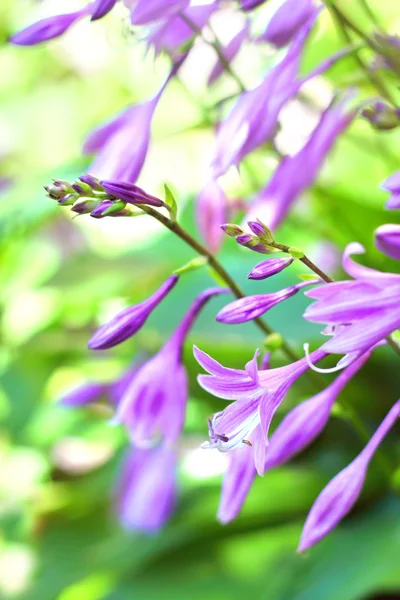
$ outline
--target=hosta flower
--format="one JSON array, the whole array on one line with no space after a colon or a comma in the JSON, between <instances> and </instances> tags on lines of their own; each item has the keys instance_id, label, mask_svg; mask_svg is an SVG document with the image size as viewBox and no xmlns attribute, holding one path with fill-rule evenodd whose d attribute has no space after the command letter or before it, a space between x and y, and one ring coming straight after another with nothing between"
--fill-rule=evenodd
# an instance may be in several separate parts
<instances>
[{"instance_id":1,"label":"hosta flower","mask_svg":"<svg viewBox=\"0 0 400 600\"><path fill-rule=\"evenodd\" d=\"M227 62L230 63L235 57L238 53L241 48L243 43L247 40L249 33L249 25L246 21L246 23L234 37L230 41L226 46L222 48L222 52ZM224 71L224 67L218 57L216 62L209 76L208 80L208 84L211 85L220 78Z\"/></svg>"},{"instance_id":2,"label":"hosta flower","mask_svg":"<svg viewBox=\"0 0 400 600\"><path fill-rule=\"evenodd\" d=\"M189 0L133 0L131 12L131 23L135 25L145 25L161 19L167 19L186 8L189 4Z\"/></svg>"},{"instance_id":3,"label":"hosta flower","mask_svg":"<svg viewBox=\"0 0 400 600\"><path fill-rule=\"evenodd\" d=\"M92 349L101 350L109 348L121 343L133 335L143 326L147 319L153 311L162 301L173 288L176 284L178 280L178 275L172 275L150 297L146 300L140 303L126 308L120 312L107 323L103 325L97 330L88 343L88 347Z\"/></svg>"},{"instance_id":4,"label":"hosta flower","mask_svg":"<svg viewBox=\"0 0 400 600\"><path fill-rule=\"evenodd\" d=\"M221 309L216 318L218 322L233 324L242 323L257 318L278 304L296 294L306 286L318 284L321 281L317 279L312 281L304 281L279 291L271 293L248 296L235 300Z\"/></svg>"},{"instance_id":5,"label":"hosta flower","mask_svg":"<svg viewBox=\"0 0 400 600\"><path fill-rule=\"evenodd\" d=\"M301 27L319 10L316 6L313 0L286 0L278 9L272 17L265 31L258 39L269 42L279 48L288 44L293 38Z\"/></svg>"},{"instance_id":6,"label":"hosta flower","mask_svg":"<svg viewBox=\"0 0 400 600\"><path fill-rule=\"evenodd\" d=\"M382 186L381 186L383 190L390 192L391 195L386 205L387 208L392 209L396 209L400 208L400 171L397 171L383 182Z\"/></svg>"},{"instance_id":7,"label":"hosta flower","mask_svg":"<svg viewBox=\"0 0 400 600\"><path fill-rule=\"evenodd\" d=\"M294 258L272 258L264 261L258 264L252 269L248 275L248 278L254 280L262 280L270 277L280 272L292 264Z\"/></svg>"},{"instance_id":8,"label":"hosta flower","mask_svg":"<svg viewBox=\"0 0 400 600\"><path fill-rule=\"evenodd\" d=\"M378 249L390 257L400 261L400 225L389 224L385 224L377 228L375 232L375 244Z\"/></svg>"},{"instance_id":9,"label":"hosta flower","mask_svg":"<svg viewBox=\"0 0 400 600\"><path fill-rule=\"evenodd\" d=\"M210 180L201 190L197 198L196 205L196 222L201 235L206 242L209 249L213 252L217 252L221 244L223 236L223 232L220 225L226 220L227 204L227 200L223 191L217 181Z\"/></svg>"},{"instance_id":10,"label":"hosta flower","mask_svg":"<svg viewBox=\"0 0 400 600\"><path fill-rule=\"evenodd\" d=\"M177 477L177 458L174 450L164 446L159 446L154 448L144 449L131 449L125 460L117 490L116 509L122 524L126 529L142 531L146 533L156 533L165 523L171 515L176 501Z\"/></svg>"},{"instance_id":11,"label":"hosta flower","mask_svg":"<svg viewBox=\"0 0 400 600\"><path fill-rule=\"evenodd\" d=\"M331 283L308 291L304 294L317 300L307 308L304 316L307 320L318 323L325 323L328 327L327 332L332 335L331 339L323 344L322 348L329 353L345 354L350 360L371 348L400 327L400 312L398 308L398 302L400 291L400 275L381 272L355 263L351 258L351 254L361 254L366 251L361 244L353 243L348 245L344 252L343 265L346 272L355 279Z\"/></svg>"},{"instance_id":12,"label":"hosta flower","mask_svg":"<svg viewBox=\"0 0 400 600\"><path fill-rule=\"evenodd\" d=\"M246 219L258 217L274 230L286 216L292 205L300 195L313 184L328 154L339 136L351 124L356 112L345 110L348 104L349 95L342 100L332 105L323 113L321 118L306 144L294 156L287 156L283 158L266 187L257 195L252 204Z\"/></svg>"},{"instance_id":13,"label":"hosta flower","mask_svg":"<svg viewBox=\"0 0 400 600\"><path fill-rule=\"evenodd\" d=\"M400 415L400 400L392 408L360 454L344 469L330 481L320 494L314 503L308 516L303 530L298 551L305 551L318 542L330 532L351 510L360 495L364 482L369 464L375 452Z\"/></svg>"},{"instance_id":14,"label":"hosta flower","mask_svg":"<svg viewBox=\"0 0 400 600\"><path fill-rule=\"evenodd\" d=\"M13 35L9 41L14 44L26 46L33 45L58 37L64 33L78 20L90 14L90 4L85 7L74 12L44 18Z\"/></svg>"},{"instance_id":15,"label":"hosta flower","mask_svg":"<svg viewBox=\"0 0 400 600\"><path fill-rule=\"evenodd\" d=\"M114 421L116 423L124 423L128 429L135 447L146 447L153 442L154 438L159 435L169 444L175 442L183 427L188 391L187 373L182 362L183 346L187 335L201 309L211 297L229 291L222 288L213 288L203 291L194 302L176 330L159 352L149 360L141 367L130 385L126 390L118 408Z\"/></svg>"},{"instance_id":16,"label":"hosta flower","mask_svg":"<svg viewBox=\"0 0 400 600\"><path fill-rule=\"evenodd\" d=\"M255 466L259 474L263 476L268 443L268 432L271 421L277 409L283 401L288 391L295 381L309 368L305 358L283 367L258 371L257 362L257 352L252 360L246 365L245 370L232 369L224 367L205 353L195 347L194 352L197 361L211 375L198 375L199 384L206 390L217 397L236 401L230 404L221 412L214 414L209 423L209 432L210 440L202 447L211 448L215 447L224 452L243 449L243 444L252 446ZM326 355L323 351L317 350L312 355L313 361L318 361Z\"/></svg>"}]
</instances>

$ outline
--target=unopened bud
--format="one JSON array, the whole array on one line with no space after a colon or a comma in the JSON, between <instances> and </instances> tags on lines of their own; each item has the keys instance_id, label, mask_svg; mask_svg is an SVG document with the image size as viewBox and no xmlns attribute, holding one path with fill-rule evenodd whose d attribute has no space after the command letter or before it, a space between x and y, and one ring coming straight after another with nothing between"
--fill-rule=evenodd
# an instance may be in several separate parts
<instances>
[{"instance_id":1,"label":"unopened bud","mask_svg":"<svg viewBox=\"0 0 400 600\"><path fill-rule=\"evenodd\" d=\"M75 181L73 185L72 186L77 192L83 195L90 196L93 194L93 190L91 186L87 183L86 184L85 182L80 180Z\"/></svg>"},{"instance_id":2,"label":"unopened bud","mask_svg":"<svg viewBox=\"0 0 400 600\"><path fill-rule=\"evenodd\" d=\"M75 203L71 210L76 213L79 214L88 214L92 212L99 204L99 201L91 198L87 198L83 199L79 200L81 201Z\"/></svg>"},{"instance_id":3,"label":"unopened bud","mask_svg":"<svg viewBox=\"0 0 400 600\"><path fill-rule=\"evenodd\" d=\"M126 205L124 201L119 200L115 201L110 200L106 200L102 202L92 211L90 216L97 218L103 218L103 217L116 215L125 209Z\"/></svg>"},{"instance_id":4,"label":"unopened bud","mask_svg":"<svg viewBox=\"0 0 400 600\"><path fill-rule=\"evenodd\" d=\"M103 191L103 189L101 185L100 186L100 181L95 177L89 174L84 174L78 178L80 183L81 182L82 182L88 185L89 185L92 190L101 191Z\"/></svg>"},{"instance_id":5,"label":"unopened bud","mask_svg":"<svg viewBox=\"0 0 400 600\"><path fill-rule=\"evenodd\" d=\"M267 254L272 253L270 252L275 250L263 242L259 237L248 234L244 234L236 237L236 241L241 245L246 247L258 253Z\"/></svg>"},{"instance_id":6,"label":"unopened bud","mask_svg":"<svg viewBox=\"0 0 400 600\"><path fill-rule=\"evenodd\" d=\"M272 234L268 227L264 224L258 219L255 221L249 221L248 224L252 232L257 236L263 241L267 243L270 243L274 241Z\"/></svg>"},{"instance_id":7,"label":"unopened bud","mask_svg":"<svg viewBox=\"0 0 400 600\"><path fill-rule=\"evenodd\" d=\"M223 224L220 226L223 231L228 235L232 237L236 237L241 235L245 233L244 232L242 228L235 224L231 224L227 223L229 224Z\"/></svg>"},{"instance_id":8,"label":"unopened bud","mask_svg":"<svg viewBox=\"0 0 400 600\"><path fill-rule=\"evenodd\" d=\"M283 342L283 338L282 337L279 333L275 332L270 334L269 334L264 341L264 346L268 352L273 352L279 350L282 346Z\"/></svg>"},{"instance_id":9,"label":"unopened bud","mask_svg":"<svg viewBox=\"0 0 400 600\"><path fill-rule=\"evenodd\" d=\"M70 193L59 199L58 200L58 204L64 206L71 206L75 203L77 199L77 195L75 194Z\"/></svg>"},{"instance_id":10,"label":"unopened bud","mask_svg":"<svg viewBox=\"0 0 400 600\"><path fill-rule=\"evenodd\" d=\"M364 118L368 120L373 127L378 130L390 130L394 129L400 125L400 109L396 109L380 101L375 103L371 106L364 109L361 114Z\"/></svg>"}]
</instances>

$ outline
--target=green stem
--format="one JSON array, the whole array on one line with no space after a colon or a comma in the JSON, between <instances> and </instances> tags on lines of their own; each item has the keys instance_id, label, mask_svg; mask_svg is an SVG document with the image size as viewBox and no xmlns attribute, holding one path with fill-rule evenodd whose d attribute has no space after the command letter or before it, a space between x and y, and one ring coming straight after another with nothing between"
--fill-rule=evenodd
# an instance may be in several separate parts
<instances>
[{"instance_id":1,"label":"green stem","mask_svg":"<svg viewBox=\"0 0 400 600\"><path fill-rule=\"evenodd\" d=\"M299 260L303 263L321 279L327 283L333 283L334 280L331 278L314 263L305 255ZM291 254L289 246L274 241L272 242L268 242L268 245L289 254Z\"/></svg>"}]
</instances>

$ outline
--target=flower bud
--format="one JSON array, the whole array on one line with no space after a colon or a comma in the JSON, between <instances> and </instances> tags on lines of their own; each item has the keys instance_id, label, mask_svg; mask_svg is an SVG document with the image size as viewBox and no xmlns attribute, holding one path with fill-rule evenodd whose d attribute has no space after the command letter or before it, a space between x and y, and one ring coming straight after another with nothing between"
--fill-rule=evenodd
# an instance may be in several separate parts
<instances>
[{"instance_id":1,"label":"flower bud","mask_svg":"<svg viewBox=\"0 0 400 600\"><path fill-rule=\"evenodd\" d=\"M98 191L104 191L101 185L100 186L100 181L95 177L89 174L84 174L78 178L80 182L82 182L90 186L91 189Z\"/></svg>"},{"instance_id":2,"label":"flower bud","mask_svg":"<svg viewBox=\"0 0 400 600\"><path fill-rule=\"evenodd\" d=\"M85 198L80 200L80 201L75 203L71 210L76 213L79 214L88 214L92 212L99 204L99 201L91 198Z\"/></svg>"},{"instance_id":3,"label":"flower bud","mask_svg":"<svg viewBox=\"0 0 400 600\"><path fill-rule=\"evenodd\" d=\"M59 199L58 200L58 204L64 206L72 206L76 201L78 199L76 194L74 194L70 193Z\"/></svg>"},{"instance_id":4,"label":"flower bud","mask_svg":"<svg viewBox=\"0 0 400 600\"><path fill-rule=\"evenodd\" d=\"M120 200L130 204L140 204L154 206L158 207L163 206L164 203L158 198L151 195L137 185L124 182L105 181L101 181L101 185L108 194L114 196Z\"/></svg>"},{"instance_id":5,"label":"flower bud","mask_svg":"<svg viewBox=\"0 0 400 600\"><path fill-rule=\"evenodd\" d=\"M79 193L88 196L92 195L93 191L92 187L87 183L79 179L79 180L75 182L72 186L73 189Z\"/></svg>"},{"instance_id":6,"label":"flower bud","mask_svg":"<svg viewBox=\"0 0 400 600\"><path fill-rule=\"evenodd\" d=\"M103 218L103 217L115 215L123 211L126 206L126 203L120 200L115 201L111 200L104 200L99 204L91 211L90 216L97 218Z\"/></svg>"},{"instance_id":7,"label":"flower bud","mask_svg":"<svg viewBox=\"0 0 400 600\"><path fill-rule=\"evenodd\" d=\"M235 239L239 244L248 248L256 252L267 254L271 252L271 247L268 246L257 237L250 234L244 234L239 236Z\"/></svg>"},{"instance_id":8,"label":"flower bud","mask_svg":"<svg viewBox=\"0 0 400 600\"><path fill-rule=\"evenodd\" d=\"M374 129L381 130L390 130L394 129L400 125L400 109L396 109L383 102L379 101L364 109L361 114L364 118L368 120Z\"/></svg>"},{"instance_id":9,"label":"flower bud","mask_svg":"<svg viewBox=\"0 0 400 600\"><path fill-rule=\"evenodd\" d=\"M240 235L244 234L244 232L242 228L235 224L231 224L227 223L229 224L223 224L220 226L223 231L228 235L231 237L236 237Z\"/></svg>"},{"instance_id":10,"label":"flower bud","mask_svg":"<svg viewBox=\"0 0 400 600\"><path fill-rule=\"evenodd\" d=\"M257 236L263 241L267 243L270 243L274 241L272 234L268 227L261 222L258 218L257 221L249 221L248 224L252 232Z\"/></svg>"}]
</instances>

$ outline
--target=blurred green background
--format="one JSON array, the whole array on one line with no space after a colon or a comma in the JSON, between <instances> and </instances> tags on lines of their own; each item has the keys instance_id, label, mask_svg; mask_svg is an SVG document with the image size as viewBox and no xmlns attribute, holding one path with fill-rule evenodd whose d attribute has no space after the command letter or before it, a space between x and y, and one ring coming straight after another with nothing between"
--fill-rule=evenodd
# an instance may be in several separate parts
<instances>
[{"instance_id":1,"label":"blurred green background","mask_svg":"<svg viewBox=\"0 0 400 600\"><path fill-rule=\"evenodd\" d=\"M205 271L187 274L138 335L120 347L99 354L86 350L87 341L96 327L125 306L145 298L175 269L194 257L192 251L148 219L77 219L45 197L42 188L52 177L73 179L86 170L90 162L80 154L83 139L90 130L129 104L146 98L158 89L168 69L168 59L147 57L135 34L128 33L122 9L100 23L80 23L61 39L29 49L7 45L8 35L46 13L74 9L60 1L2 0L0 7L0 176L11 177L14 184L0 199L0 598L39 600L241 600L248 597L264 600L347 600L382 597L384 593L400 598L400 501L394 490L400 490L400 471L394 478L391 490L373 461L361 501L348 519L305 557L294 553L306 514L321 487L359 452L361 444L346 421L334 417L319 441L291 464L257 479L239 519L225 527L214 520L226 457L198 449L206 435L206 418L225 404L202 391L195 382L198 369L191 352L192 342L229 366L243 367L263 340L254 325L224 326L213 321L224 300L213 300L202 315L187 343L185 360L191 375L191 394L185 431L180 450L180 496L176 514L162 533L151 538L122 530L112 509L113 489L127 441L124 431L107 426L110 413L103 405L69 411L56 404L63 392L86 380L110 381L122 373L136 354L153 353L172 331L194 296L213 281ZM398 131L379 133L358 119L335 148L314 189L298 202L276 239L302 248L333 274L340 276L340 252L349 241L358 240L368 248L368 265L395 271L399 266L373 249L373 229L385 222L399 222L397 215L384 212L385 194L377 189L381 181L400 166ZM211 151L218 101L236 90L228 78L209 91L204 83L214 61L213 50L199 43L178 79L168 87L154 118L152 146L139 184L157 195L167 180L178 196L182 222L194 233L193 200L204 179ZM304 90L314 109L295 101L284 114L279 142L284 151L299 147L315 122L315 109L327 104L334 88L357 87L360 98L376 95L351 56ZM380 349L344 392L372 430L398 397L400 377L398 364L388 349ZM280 289L295 282L295 271L288 270L267 282L248 282L245 275L261 258L226 239L220 256L223 263L249 293ZM267 320L301 352L303 342L320 343L319 328L300 319L308 300L299 295L273 310ZM256 153L244 163L240 176L230 172L223 182L230 197L247 197L266 182L277 160L265 150ZM305 71L343 45L328 15L324 13L304 59ZM249 86L255 83L272 58L268 50L247 47L234 64ZM400 14L397 1L377 0L371 3L390 32L400 31ZM237 26L238 14L223 13L214 25L223 40ZM302 378L285 401L284 410L314 392ZM340 3L363 27L371 26L357 1ZM400 446L395 434L383 445L394 464L399 464ZM284 362L279 354L273 357L273 366Z\"/></svg>"}]
</instances>

